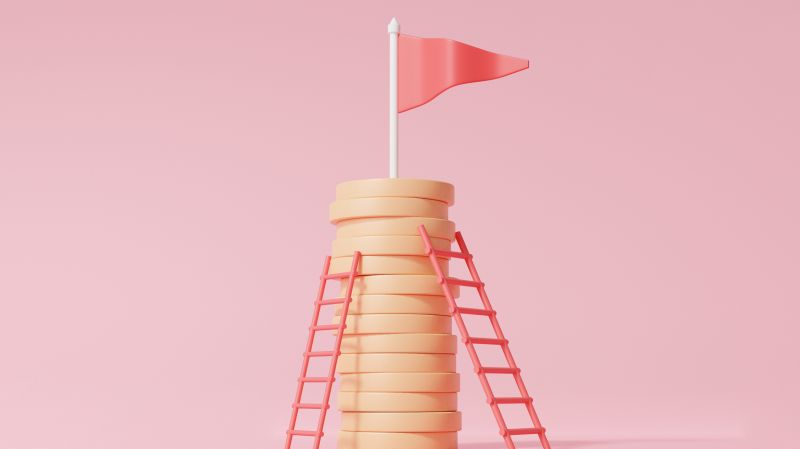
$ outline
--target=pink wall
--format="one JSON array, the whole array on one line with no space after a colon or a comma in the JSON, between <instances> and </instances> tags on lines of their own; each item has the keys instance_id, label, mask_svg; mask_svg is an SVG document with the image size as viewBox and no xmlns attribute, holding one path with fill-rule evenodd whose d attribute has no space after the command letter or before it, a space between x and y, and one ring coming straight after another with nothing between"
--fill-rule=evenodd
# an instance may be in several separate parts
<instances>
[{"instance_id":1,"label":"pink wall","mask_svg":"<svg viewBox=\"0 0 800 449\"><path fill-rule=\"evenodd\" d=\"M326 213L337 182L386 174L386 22L396 14L406 33L454 38L533 61L533 69L502 80L458 88L401 117L401 175L448 180L458 187L453 217L467 236L551 437L563 448L598 447L604 441L628 442L706 438L739 439L757 433L775 440L772 448L793 447L780 438L796 425L798 314L800 139L798 131L800 8L792 1L570 2L512 2L476 8L459 2L339 3L195 2L173 0L137 2L6 2L0 5L0 449L277 448L282 440L318 271L334 232ZM498 441L494 423L464 362L462 442Z\"/></svg>"}]
</instances>

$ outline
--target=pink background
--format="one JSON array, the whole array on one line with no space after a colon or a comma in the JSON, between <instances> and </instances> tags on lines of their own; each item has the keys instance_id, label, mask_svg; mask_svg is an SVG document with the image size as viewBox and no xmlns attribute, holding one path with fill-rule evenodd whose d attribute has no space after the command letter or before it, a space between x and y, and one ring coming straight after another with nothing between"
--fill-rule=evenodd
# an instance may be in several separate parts
<instances>
[{"instance_id":1,"label":"pink background","mask_svg":"<svg viewBox=\"0 0 800 449\"><path fill-rule=\"evenodd\" d=\"M408 34L449 37L533 61L533 69L487 84L462 86L401 117L401 175L447 180L458 187L452 217L467 236L555 448L678 448L757 447L747 439L768 438L772 448L795 447L798 356L800 137L798 130L800 10L794 1L564 2L509 2L486 6L420 1L391 5L374 2L166 2L5 2L0 5L0 449L72 449L273 448L281 446L318 273L335 232L326 215L338 181L386 175L387 21L395 14ZM461 351L465 447L500 448L495 425Z\"/></svg>"}]
</instances>

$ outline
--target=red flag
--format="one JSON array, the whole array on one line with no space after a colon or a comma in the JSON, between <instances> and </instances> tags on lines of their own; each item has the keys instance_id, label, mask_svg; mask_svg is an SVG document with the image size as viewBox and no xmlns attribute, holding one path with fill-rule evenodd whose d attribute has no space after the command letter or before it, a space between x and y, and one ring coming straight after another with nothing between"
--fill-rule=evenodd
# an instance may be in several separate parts
<instances>
[{"instance_id":1,"label":"red flag","mask_svg":"<svg viewBox=\"0 0 800 449\"><path fill-rule=\"evenodd\" d=\"M529 68L529 60L494 53L453 40L441 38L422 38L400 34L398 44L398 111L403 112L425 104L446 90L456 85L499 78Z\"/></svg>"}]
</instances>

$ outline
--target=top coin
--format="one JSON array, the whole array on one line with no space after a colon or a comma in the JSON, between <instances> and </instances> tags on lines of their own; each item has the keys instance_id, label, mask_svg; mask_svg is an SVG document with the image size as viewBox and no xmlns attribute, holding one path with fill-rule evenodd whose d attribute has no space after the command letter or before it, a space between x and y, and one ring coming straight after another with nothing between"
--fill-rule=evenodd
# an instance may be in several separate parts
<instances>
[{"instance_id":1,"label":"top coin","mask_svg":"<svg viewBox=\"0 0 800 449\"><path fill-rule=\"evenodd\" d=\"M421 179L399 178L376 178L348 181L338 184L336 188L336 200L376 197L404 197L428 199L440 201L450 205L454 205L454 185L445 182Z\"/></svg>"}]
</instances>

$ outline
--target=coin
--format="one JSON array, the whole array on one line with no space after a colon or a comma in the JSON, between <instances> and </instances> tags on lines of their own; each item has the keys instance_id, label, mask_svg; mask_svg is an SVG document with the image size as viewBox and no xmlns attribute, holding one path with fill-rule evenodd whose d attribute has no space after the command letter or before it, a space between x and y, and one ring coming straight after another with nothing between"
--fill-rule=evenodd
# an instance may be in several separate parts
<instances>
[{"instance_id":1,"label":"coin","mask_svg":"<svg viewBox=\"0 0 800 449\"><path fill-rule=\"evenodd\" d=\"M342 411L367 412L408 412L431 411L457 411L457 393L385 392L354 392L340 391L337 397L338 409Z\"/></svg>"},{"instance_id":2,"label":"coin","mask_svg":"<svg viewBox=\"0 0 800 449\"><path fill-rule=\"evenodd\" d=\"M416 333L427 333L450 334L452 330L452 320L449 316L413 314L373 314L351 315L346 317L344 334L393 334ZM342 316L334 316L331 321L334 324L338 324Z\"/></svg>"},{"instance_id":3,"label":"coin","mask_svg":"<svg viewBox=\"0 0 800 449\"><path fill-rule=\"evenodd\" d=\"M408 392L458 392L460 388L460 379L458 373L428 373L424 372L416 373L343 373L338 376L340 391Z\"/></svg>"},{"instance_id":4,"label":"coin","mask_svg":"<svg viewBox=\"0 0 800 449\"><path fill-rule=\"evenodd\" d=\"M404 433L390 432L352 432L340 430L338 434L337 449L344 449L458 449L458 443L457 432Z\"/></svg>"},{"instance_id":5,"label":"coin","mask_svg":"<svg viewBox=\"0 0 800 449\"><path fill-rule=\"evenodd\" d=\"M432 237L454 240L455 223L448 220L424 217L372 217L374 218L351 219L339 222L336 227L336 237L340 238L377 235L407 235L420 236L419 226L423 224L427 233Z\"/></svg>"},{"instance_id":6,"label":"coin","mask_svg":"<svg viewBox=\"0 0 800 449\"><path fill-rule=\"evenodd\" d=\"M383 372L401 373L406 372L424 372L428 373L439 372L455 372L455 354L422 354L382 353L380 354L342 354L338 357L337 372L342 373L360 373Z\"/></svg>"},{"instance_id":7,"label":"coin","mask_svg":"<svg viewBox=\"0 0 800 449\"><path fill-rule=\"evenodd\" d=\"M453 432L461 429L461 413L457 411L450 412L372 412L342 412L340 429L346 431L389 432Z\"/></svg>"},{"instance_id":8,"label":"coin","mask_svg":"<svg viewBox=\"0 0 800 449\"><path fill-rule=\"evenodd\" d=\"M384 198L360 198L334 201L330 206L329 215L331 223L337 223L343 220L370 217L426 217L442 219L448 219L448 209L447 204L439 201L416 198L398 198L386 197Z\"/></svg>"},{"instance_id":9,"label":"coin","mask_svg":"<svg viewBox=\"0 0 800 449\"><path fill-rule=\"evenodd\" d=\"M357 335L344 335L341 344L341 353L420 353L443 354L456 354L457 340L456 335L448 334L434 334L424 333L414 334L408 333L406 334L379 334Z\"/></svg>"},{"instance_id":10,"label":"coin","mask_svg":"<svg viewBox=\"0 0 800 449\"><path fill-rule=\"evenodd\" d=\"M454 188L452 184L440 181L408 178L376 178L372 179L353 180L339 183L336 188L336 199L343 199L374 197L409 197L430 199L444 202L450 205L454 204Z\"/></svg>"}]
</instances>

